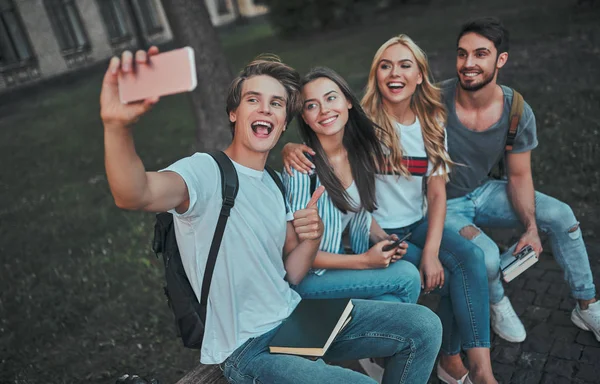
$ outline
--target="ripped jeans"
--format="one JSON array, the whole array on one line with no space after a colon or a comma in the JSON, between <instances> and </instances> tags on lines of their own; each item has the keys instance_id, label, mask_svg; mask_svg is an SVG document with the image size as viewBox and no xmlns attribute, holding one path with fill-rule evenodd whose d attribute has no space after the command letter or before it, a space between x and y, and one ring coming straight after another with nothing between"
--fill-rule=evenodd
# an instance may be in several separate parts
<instances>
[{"instance_id":1,"label":"ripped jeans","mask_svg":"<svg viewBox=\"0 0 600 384\"><path fill-rule=\"evenodd\" d=\"M579 224L570 207L566 204L556 199L535 191L536 219L539 230L548 235L554 257L564 272L564 276L571 289L572 295L575 299L588 300L594 298L596 293L589 261ZM507 182L502 180L490 180L465 196L448 200L445 228L460 233L461 229L468 226L498 228L510 228L523 227L511 204L506 191ZM471 240L484 251L489 284L489 297L492 304L498 303L504 297L504 290L500 277L499 260L500 252L495 242L479 230Z\"/></svg>"}]
</instances>

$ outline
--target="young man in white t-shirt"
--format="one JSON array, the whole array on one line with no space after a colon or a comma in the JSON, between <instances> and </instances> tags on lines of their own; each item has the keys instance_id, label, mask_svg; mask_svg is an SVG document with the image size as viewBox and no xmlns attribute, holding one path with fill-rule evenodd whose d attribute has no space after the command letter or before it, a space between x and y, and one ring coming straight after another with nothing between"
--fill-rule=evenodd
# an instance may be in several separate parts
<instances>
[{"instance_id":1,"label":"young man in white t-shirt","mask_svg":"<svg viewBox=\"0 0 600 384\"><path fill-rule=\"evenodd\" d=\"M299 108L299 75L295 70L277 61L256 60L246 66L232 83L227 100L227 109L233 132L233 141L225 152L234 163L239 179L239 190L223 238L212 279L201 358L201 363L220 364L228 381L238 383L306 383L310 382L373 383L372 379L353 371L296 356L269 354L267 345L281 322L291 314L301 298L288 285L298 284L310 269L324 229L315 204L324 188L318 188L306 208L295 212L293 217L287 217L283 199L275 183L264 171L267 156ZM178 161L161 172L147 172L135 151L131 128L134 122L159 100L155 99L124 105L119 102L117 73L131 71L133 55L126 51L121 58L113 58L104 79L101 97L101 115L104 126L107 176L116 204L121 208L156 212L167 211L174 213L176 235L186 273L195 292L199 295L208 252L221 205L220 176L217 166L210 156L198 153ZM326 360L337 361L371 357L387 357L383 382L425 383L429 377L441 340L441 326L437 316L424 307L409 304L356 300L351 321L336 338L325 356ZM136 62L145 63L149 55L159 53L155 46L147 52L138 51L135 56Z\"/></svg>"}]
</instances>

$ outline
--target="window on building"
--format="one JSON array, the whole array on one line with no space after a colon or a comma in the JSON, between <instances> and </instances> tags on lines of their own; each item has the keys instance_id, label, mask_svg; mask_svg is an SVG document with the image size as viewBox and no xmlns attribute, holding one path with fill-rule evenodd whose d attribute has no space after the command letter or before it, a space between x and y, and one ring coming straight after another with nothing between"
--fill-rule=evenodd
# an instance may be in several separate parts
<instances>
[{"instance_id":1,"label":"window on building","mask_svg":"<svg viewBox=\"0 0 600 384\"><path fill-rule=\"evenodd\" d=\"M227 2L227 0L217 0L217 11L219 15L228 15L230 12Z\"/></svg>"},{"instance_id":2,"label":"window on building","mask_svg":"<svg viewBox=\"0 0 600 384\"><path fill-rule=\"evenodd\" d=\"M33 53L27 37L22 23L12 0L0 0L0 67L4 67L22 64L29 62L33 59Z\"/></svg>"},{"instance_id":3,"label":"window on building","mask_svg":"<svg viewBox=\"0 0 600 384\"><path fill-rule=\"evenodd\" d=\"M66 54L85 50L89 48L89 42L77 8L74 0L45 0L45 3L49 18L51 22L62 52Z\"/></svg>"},{"instance_id":4,"label":"window on building","mask_svg":"<svg viewBox=\"0 0 600 384\"><path fill-rule=\"evenodd\" d=\"M147 35L157 33L162 31L163 29L162 25L160 21L157 6L155 0L134 0L135 6L134 7L138 17L138 19L141 23L144 31Z\"/></svg>"},{"instance_id":5,"label":"window on building","mask_svg":"<svg viewBox=\"0 0 600 384\"><path fill-rule=\"evenodd\" d=\"M122 0L98 0L98 4L111 41L116 42L130 38L130 31L127 22L125 9Z\"/></svg>"}]
</instances>

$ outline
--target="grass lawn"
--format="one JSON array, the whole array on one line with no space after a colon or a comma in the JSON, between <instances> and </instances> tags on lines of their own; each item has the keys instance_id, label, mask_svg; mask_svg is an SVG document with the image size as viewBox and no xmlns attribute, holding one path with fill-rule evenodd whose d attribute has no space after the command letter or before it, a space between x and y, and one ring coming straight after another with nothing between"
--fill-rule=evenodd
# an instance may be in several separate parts
<instances>
[{"instance_id":1,"label":"grass lawn","mask_svg":"<svg viewBox=\"0 0 600 384\"><path fill-rule=\"evenodd\" d=\"M173 383L195 364L198 353L184 349L174 336L171 315L162 295L162 266L149 249L154 215L121 211L112 202L103 167L103 137L98 102L102 73L95 73L68 84L50 87L0 106L0 226L0 383L108 383L125 372L160 378L163 383ZM364 85L372 56L378 46L394 34L407 33L428 52L436 80L454 76L455 32L468 16L494 15L501 17L513 35L509 63L501 73L501 82L519 89L536 113L540 145L533 153L533 167L537 188L571 204L581 222L586 238L599 238L600 220L596 217L600 203L600 71L600 11L596 8L579 8L567 0L496 1L480 2L461 0L459 5L438 6L441 1L432 0L424 6L415 1L391 13L378 15L373 23L293 40L277 39L268 24L251 24L221 32L223 44L235 72L260 52L274 52L303 73L313 65L327 65L339 71L359 93ZM136 145L148 170L159 169L193 151L194 125L185 94L166 98L136 126ZM270 163L280 170L279 147L271 154ZM290 128L281 142L298 140L297 132Z\"/></svg>"}]
</instances>

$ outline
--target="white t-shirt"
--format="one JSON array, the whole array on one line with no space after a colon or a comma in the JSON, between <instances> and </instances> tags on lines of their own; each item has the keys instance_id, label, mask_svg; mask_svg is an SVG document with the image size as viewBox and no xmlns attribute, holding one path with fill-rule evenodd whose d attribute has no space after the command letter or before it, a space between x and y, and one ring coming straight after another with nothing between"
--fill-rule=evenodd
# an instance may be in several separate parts
<instances>
[{"instance_id":1,"label":"white t-shirt","mask_svg":"<svg viewBox=\"0 0 600 384\"><path fill-rule=\"evenodd\" d=\"M346 193L347 193L351 200L351 205L354 207L360 207L360 197L357 186L353 180L351 185L346 189ZM347 211L346 214L340 212L342 223L341 227L343 231L347 227L351 220L357 213L352 211Z\"/></svg>"},{"instance_id":2,"label":"white t-shirt","mask_svg":"<svg viewBox=\"0 0 600 384\"><path fill-rule=\"evenodd\" d=\"M424 215L423 177L430 176L433 166L432 162L428 159L424 144L420 122L417 118L412 125L407 126L396 123L396 129L399 135L403 152L403 160L411 174L411 178L393 175L381 174L376 176L376 193L378 209L373 212L373 217L382 228L388 229L405 227L421 219ZM441 170L438 170L435 175L441 174Z\"/></svg>"},{"instance_id":3,"label":"white t-shirt","mask_svg":"<svg viewBox=\"0 0 600 384\"><path fill-rule=\"evenodd\" d=\"M200 361L205 364L217 364L222 362L249 338L261 335L279 325L283 319L287 318L300 301L300 297L284 279L286 273L282 257L287 220L292 218L290 213L287 217L282 195L274 181L266 172L250 169L234 162L239 181L239 190L225 230L214 270L209 297L204 336ZM180 215L173 211L176 236L186 274L199 300L201 295L202 281L210 246L222 204L220 173L215 160L207 154L196 153L192 156L178 161L164 170L179 173L188 187L190 202L188 211Z\"/></svg>"}]
</instances>

